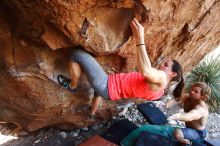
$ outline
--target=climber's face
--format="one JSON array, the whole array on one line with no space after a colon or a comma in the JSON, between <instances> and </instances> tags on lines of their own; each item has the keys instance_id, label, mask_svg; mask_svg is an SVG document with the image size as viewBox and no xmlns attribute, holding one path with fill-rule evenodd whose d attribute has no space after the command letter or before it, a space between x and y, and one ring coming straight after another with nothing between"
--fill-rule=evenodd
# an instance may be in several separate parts
<instances>
[{"instance_id":1,"label":"climber's face","mask_svg":"<svg viewBox=\"0 0 220 146\"><path fill-rule=\"evenodd\" d=\"M166 59L159 65L159 69L167 73L171 71L172 71L172 69L173 61L170 59Z\"/></svg>"}]
</instances>

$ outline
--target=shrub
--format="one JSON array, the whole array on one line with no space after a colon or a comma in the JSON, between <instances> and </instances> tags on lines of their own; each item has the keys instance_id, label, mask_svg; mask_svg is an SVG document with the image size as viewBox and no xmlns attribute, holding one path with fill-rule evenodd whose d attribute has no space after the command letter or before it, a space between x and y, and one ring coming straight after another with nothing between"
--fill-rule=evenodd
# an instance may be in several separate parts
<instances>
[{"instance_id":1,"label":"shrub","mask_svg":"<svg viewBox=\"0 0 220 146\"><path fill-rule=\"evenodd\" d=\"M185 79L186 83L186 92L188 92L191 84L195 83L196 82L204 82L208 85L209 85L212 90L211 96L209 97L208 102L208 103L210 107L210 111L215 112L217 112L220 104L220 56L216 56L218 57L207 57L201 62L187 75Z\"/></svg>"}]
</instances>

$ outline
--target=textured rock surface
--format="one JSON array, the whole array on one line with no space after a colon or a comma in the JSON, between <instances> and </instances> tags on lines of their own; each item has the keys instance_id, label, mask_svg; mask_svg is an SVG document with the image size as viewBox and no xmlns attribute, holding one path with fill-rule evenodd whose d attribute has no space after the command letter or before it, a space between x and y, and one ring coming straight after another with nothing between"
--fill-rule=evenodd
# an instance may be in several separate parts
<instances>
[{"instance_id":1,"label":"textured rock surface","mask_svg":"<svg viewBox=\"0 0 220 146\"><path fill-rule=\"evenodd\" d=\"M32 1L24 0L3 0L0 9L0 97L0 121L16 123L28 131L34 131L40 128L51 125L70 124L74 127L82 127L112 116L114 109L115 103L103 103L103 110L99 112L96 119L92 119L88 116L89 110L90 98L94 95L84 76L82 77L81 86L81 91L74 95L57 85L56 76L61 73L68 75L67 67L68 57L71 51L70 47L80 45L93 54L108 73L132 71L136 69L136 53L134 41L131 36L129 25L130 20L135 16L140 20L145 28L145 40L148 45L148 53L154 65L158 64L164 56L173 57L181 62L185 70L188 71L205 55L220 43L220 0L185 0L184 2L180 0L175 1L147 0L143 1L137 0L124 0L120 1L102 0L98 1L92 0L88 1L70 0L53 0L55 1L41 0ZM62 49L55 50L58 48L66 48Z\"/></svg>"},{"instance_id":2,"label":"textured rock surface","mask_svg":"<svg viewBox=\"0 0 220 146\"><path fill-rule=\"evenodd\" d=\"M78 129L70 130L63 130L55 128L44 128L33 133L15 140L7 142L8 143L3 144L3 146L21 146L19 145L26 146L34 145L41 146L50 145L61 146L59 145L66 146L76 146L78 145L89 138L95 135L100 135L107 132L107 131L115 121L123 119L127 119L132 122L138 126L143 126L141 125L149 124L147 118L146 120L137 108L137 105L132 102L116 107L122 110L112 119L108 121L104 121L100 123L97 123L91 126ZM215 113L211 113L209 116L208 121L206 126L208 131L208 136L207 134L206 140L220 140L220 124L219 122L220 118L220 114ZM168 109L164 107L164 106L167 101L168 100L164 98L164 100L154 102L159 109L162 111L169 117L169 116L178 112L183 109L179 106L177 105L173 107ZM0 124L0 131L4 131L9 133L10 130L4 130L8 127L5 125ZM173 125L169 125L172 126L184 126L183 122L178 121Z\"/></svg>"}]
</instances>

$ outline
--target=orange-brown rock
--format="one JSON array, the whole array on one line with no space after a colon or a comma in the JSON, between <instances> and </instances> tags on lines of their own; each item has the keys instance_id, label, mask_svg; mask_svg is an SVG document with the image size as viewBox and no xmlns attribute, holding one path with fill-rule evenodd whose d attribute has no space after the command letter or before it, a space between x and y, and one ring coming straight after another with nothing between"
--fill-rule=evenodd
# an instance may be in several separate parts
<instances>
[{"instance_id":1,"label":"orange-brown rock","mask_svg":"<svg viewBox=\"0 0 220 146\"><path fill-rule=\"evenodd\" d=\"M82 1L78 0L37 0L33 1L25 0L2 0L0 7L0 122L12 122L22 127L28 131L34 131L43 127L64 124L68 124L74 127L84 127L112 116L116 102L104 102L102 110L97 113L97 117L94 119L89 118L90 103L93 93L84 75L80 81L81 91L76 94L71 94L57 84L56 76L61 73L68 76L67 68L69 55L73 46L81 45L94 55L108 73L126 72L136 70L136 51L135 44L130 31L129 23L135 15L145 28L145 40L148 47L147 51L153 64L157 65L163 57L173 57L181 62L185 71L190 71L192 67L198 63L202 57L219 45L220 41L220 0L178 0L174 1L170 0L163 1L159 0L122 0L118 1L106 0L86 0Z\"/></svg>"}]
</instances>

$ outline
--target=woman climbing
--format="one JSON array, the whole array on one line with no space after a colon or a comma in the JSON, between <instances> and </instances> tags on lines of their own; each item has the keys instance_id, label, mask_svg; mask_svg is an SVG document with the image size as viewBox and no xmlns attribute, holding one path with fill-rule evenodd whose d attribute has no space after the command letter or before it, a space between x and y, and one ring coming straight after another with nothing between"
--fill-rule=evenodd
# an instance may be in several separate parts
<instances>
[{"instance_id":1,"label":"woman climbing","mask_svg":"<svg viewBox=\"0 0 220 146\"><path fill-rule=\"evenodd\" d=\"M78 81L83 70L88 80L95 92L97 96L93 98L92 106L91 115L94 115L98 107L101 97L107 100L118 100L122 98L140 98L148 100L156 100L160 98L164 93L164 89L168 86L171 81L175 81L179 82L174 91L174 96L177 98L181 96L182 90L184 85L182 68L180 64L176 61L171 59L167 59L160 65L158 69L152 67L148 55L146 51L146 47L144 39L144 29L142 25L134 18L130 24L132 31L134 37L136 42L137 56L137 60L139 72L135 72L123 73L107 75L102 68L93 57L86 52L81 49L74 48L70 61L69 67L70 79L62 75L59 75L58 78L59 83L70 91L75 92L77 91Z\"/></svg>"}]
</instances>

